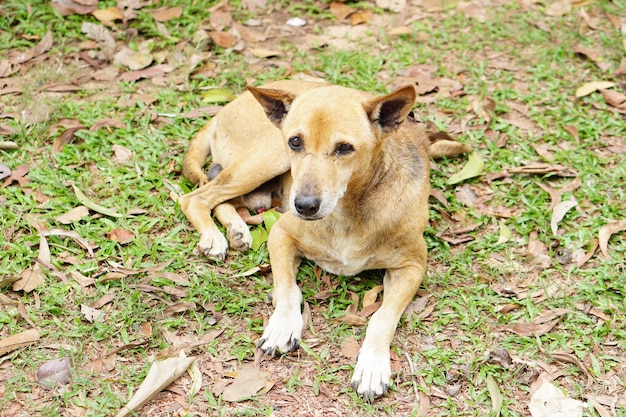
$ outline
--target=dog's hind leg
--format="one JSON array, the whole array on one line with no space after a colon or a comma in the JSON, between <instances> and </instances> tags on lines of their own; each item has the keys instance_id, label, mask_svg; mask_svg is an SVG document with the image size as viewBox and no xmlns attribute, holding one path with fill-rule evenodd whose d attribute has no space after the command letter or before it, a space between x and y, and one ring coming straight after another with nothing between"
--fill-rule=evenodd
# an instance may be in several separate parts
<instances>
[{"instance_id":1,"label":"dog's hind leg","mask_svg":"<svg viewBox=\"0 0 626 417\"><path fill-rule=\"evenodd\" d=\"M424 272L423 264L418 264L397 269L388 270L384 279L384 286L383 301L380 308L371 318L367 327L365 339L360 350L352 379L352 386L365 400L370 401L379 396L386 394L391 376L390 347L397 325L405 309L419 288ZM425 264L425 252L423 259Z\"/></svg>"}]
</instances>

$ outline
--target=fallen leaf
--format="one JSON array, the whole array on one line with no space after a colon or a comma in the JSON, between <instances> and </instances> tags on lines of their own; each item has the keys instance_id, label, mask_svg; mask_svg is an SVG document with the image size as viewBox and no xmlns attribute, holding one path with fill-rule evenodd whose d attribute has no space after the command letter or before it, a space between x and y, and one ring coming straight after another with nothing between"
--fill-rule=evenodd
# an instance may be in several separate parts
<instances>
[{"instance_id":1,"label":"fallen leaf","mask_svg":"<svg viewBox=\"0 0 626 417\"><path fill-rule=\"evenodd\" d=\"M132 232L124 229L120 229L116 228L107 233L107 237L111 240L117 241L121 244L125 244L131 242L135 238L135 234Z\"/></svg>"},{"instance_id":2,"label":"fallen leaf","mask_svg":"<svg viewBox=\"0 0 626 417\"><path fill-rule=\"evenodd\" d=\"M102 128L111 127L123 129L127 127L124 123L118 119L112 118L106 118L96 121L89 129L90 132L96 131Z\"/></svg>"},{"instance_id":3,"label":"fallen leaf","mask_svg":"<svg viewBox=\"0 0 626 417\"><path fill-rule=\"evenodd\" d=\"M599 245L603 255L606 259L610 259L608 252L608 243L612 235L616 233L621 232L626 230L626 220L609 223L600 228L599 233Z\"/></svg>"},{"instance_id":4,"label":"fallen leaf","mask_svg":"<svg viewBox=\"0 0 626 417\"><path fill-rule=\"evenodd\" d=\"M38 368L36 376L38 383L45 388L52 390L58 386L60 386L68 384L71 378L72 359L68 357L63 358L59 358L47 361Z\"/></svg>"},{"instance_id":5,"label":"fallen leaf","mask_svg":"<svg viewBox=\"0 0 626 417\"><path fill-rule=\"evenodd\" d=\"M234 381L224 390L222 398L226 401L231 402L237 402L249 399L251 397L256 395L258 391L264 388L268 379L267 374L252 366L245 366L238 370Z\"/></svg>"},{"instance_id":6,"label":"fallen leaf","mask_svg":"<svg viewBox=\"0 0 626 417\"><path fill-rule=\"evenodd\" d=\"M529 323L519 323L507 325L503 325L499 326L499 329L508 331L517 334L521 336L534 336L532 337L540 336L549 332L555 327L559 320L557 319L551 322L541 324Z\"/></svg>"},{"instance_id":7,"label":"fallen leaf","mask_svg":"<svg viewBox=\"0 0 626 417\"><path fill-rule=\"evenodd\" d=\"M98 4L98 0L51 0L51 5L64 16L75 14L84 15L89 14L97 10Z\"/></svg>"},{"instance_id":8,"label":"fallen leaf","mask_svg":"<svg viewBox=\"0 0 626 417\"><path fill-rule=\"evenodd\" d=\"M332 1L329 9L332 15L339 20L343 20L352 14L355 10L347 5L343 2Z\"/></svg>"},{"instance_id":9,"label":"fallen leaf","mask_svg":"<svg viewBox=\"0 0 626 417\"><path fill-rule=\"evenodd\" d=\"M81 27L81 32L85 33L88 38L97 42L101 52L102 58L108 61L112 60L115 55L116 45L115 40L110 31L104 26L89 22L84 22Z\"/></svg>"},{"instance_id":10,"label":"fallen leaf","mask_svg":"<svg viewBox=\"0 0 626 417\"><path fill-rule=\"evenodd\" d=\"M90 209L97 212L111 217L122 218L125 216L121 214L112 209L109 209L98 204L89 199L87 196L74 185L72 184L75 194L79 202Z\"/></svg>"},{"instance_id":11,"label":"fallen leaf","mask_svg":"<svg viewBox=\"0 0 626 417\"><path fill-rule=\"evenodd\" d=\"M16 182L22 187L28 184L30 180L24 176L29 172L30 166L23 164L25 165L20 165L10 172L10 175L6 178L4 182L0 188L4 188L10 185L14 182Z\"/></svg>"},{"instance_id":12,"label":"fallen leaf","mask_svg":"<svg viewBox=\"0 0 626 417\"><path fill-rule=\"evenodd\" d=\"M594 82L589 82L584 84L576 90L575 96L579 98L589 95L599 90L606 89L616 86L617 84L613 82L603 81L596 81Z\"/></svg>"},{"instance_id":13,"label":"fallen leaf","mask_svg":"<svg viewBox=\"0 0 626 417\"><path fill-rule=\"evenodd\" d=\"M45 282L45 274L42 269L39 263L35 263L32 267L26 268L20 275L20 279L13 283L12 287L13 291L18 291L31 292L38 287L41 283Z\"/></svg>"},{"instance_id":14,"label":"fallen leaf","mask_svg":"<svg viewBox=\"0 0 626 417\"><path fill-rule=\"evenodd\" d=\"M70 275L80 286L84 288L95 284L95 280L93 278L89 277L86 276L77 271L70 271Z\"/></svg>"},{"instance_id":15,"label":"fallen leaf","mask_svg":"<svg viewBox=\"0 0 626 417\"><path fill-rule=\"evenodd\" d=\"M105 316L104 312L98 309L85 305L81 305L81 313L85 318L88 321L92 323L104 321Z\"/></svg>"},{"instance_id":16,"label":"fallen leaf","mask_svg":"<svg viewBox=\"0 0 626 417\"><path fill-rule=\"evenodd\" d=\"M220 47L225 48L229 48L235 45L237 38L231 34L227 32L215 31L210 31L209 35L215 44Z\"/></svg>"},{"instance_id":17,"label":"fallen leaf","mask_svg":"<svg viewBox=\"0 0 626 417\"><path fill-rule=\"evenodd\" d=\"M350 21L353 26L368 23L370 20L372 16L372 11L370 10L360 10L353 13L350 17Z\"/></svg>"},{"instance_id":18,"label":"fallen leaf","mask_svg":"<svg viewBox=\"0 0 626 417\"><path fill-rule=\"evenodd\" d=\"M184 312L190 310L192 310L196 308L196 304L192 302L180 302L168 306L164 311L163 315L169 316L178 313Z\"/></svg>"},{"instance_id":19,"label":"fallen leaf","mask_svg":"<svg viewBox=\"0 0 626 417\"><path fill-rule=\"evenodd\" d=\"M564 201L556 204L552 213L550 225L554 236L558 236L558 224L565 216L568 211L574 207L575 207L579 204L574 200L570 200L568 201Z\"/></svg>"},{"instance_id":20,"label":"fallen leaf","mask_svg":"<svg viewBox=\"0 0 626 417\"><path fill-rule=\"evenodd\" d=\"M0 357L8 353L33 343L40 339L40 332L36 329L30 329L25 331L15 334L0 340Z\"/></svg>"},{"instance_id":21,"label":"fallen leaf","mask_svg":"<svg viewBox=\"0 0 626 417\"><path fill-rule=\"evenodd\" d=\"M165 22L182 16L183 9L179 5L174 7L168 7L157 9L150 11L150 13L154 20L161 22Z\"/></svg>"},{"instance_id":22,"label":"fallen leaf","mask_svg":"<svg viewBox=\"0 0 626 417\"><path fill-rule=\"evenodd\" d=\"M499 238L497 242L496 241L496 245L499 245L508 242L511 238L512 234L510 229L506 226L505 222L501 220L500 222L499 220Z\"/></svg>"},{"instance_id":23,"label":"fallen leaf","mask_svg":"<svg viewBox=\"0 0 626 417\"><path fill-rule=\"evenodd\" d=\"M561 390L550 382L544 382L534 393L531 398L528 406L532 417L583 417L583 404L582 402L565 396Z\"/></svg>"},{"instance_id":24,"label":"fallen leaf","mask_svg":"<svg viewBox=\"0 0 626 417\"><path fill-rule=\"evenodd\" d=\"M93 11L92 14L97 20L104 24L108 26L112 26L114 21L123 19L123 15L121 11L116 7L112 6L105 9L101 9Z\"/></svg>"},{"instance_id":25,"label":"fallen leaf","mask_svg":"<svg viewBox=\"0 0 626 417\"><path fill-rule=\"evenodd\" d=\"M55 236L68 237L72 239L82 247L87 250L90 257L94 257L93 247L89 243L89 242L80 236L77 232L59 229L52 229L48 230L43 230L37 234L44 236Z\"/></svg>"},{"instance_id":26,"label":"fallen leaf","mask_svg":"<svg viewBox=\"0 0 626 417\"><path fill-rule=\"evenodd\" d=\"M477 152L473 152L469 154L468 161L464 167L457 173L453 175L448 179L447 184L452 185L477 176L481 175L483 171L484 164L480 156Z\"/></svg>"},{"instance_id":27,"label":"fallen leaf","mask_svg":"<svg viewBox=\"0 0 626 417\"><path fill-rule=\"evenodd\" d=\"M63 224L70 224L75 222L89 215L89 209L85 206L80 206L76 207L65 213L54 218L57 221Z\"/></svg>"},{"instance_id":28,"label":"fallen leaf","mask_svg":"<svg viewBox=\"0 0 626 417\"><path fill-rule=\"evenodd\" d=\"M153 62L153 58L151 54L147 52L139 51L135 51L127 47L123 47L119 52L117 52L114 56L113 62L117 65L122 65L128 67L132 71L136 71L141 70L149 66Z\"/></svg>"},{"instance_id":29,"label":"fallen leaf","mask_svg":"<svg viewBox=\"0 0 626 417\"><path fill-rule=\"evenodd\" d=\"M131 161L132 157L132 151L129 149L121 145L115 144L111 147L114 153L113 161L114 161L118 163L125 163Z\"/></svg>"},{"instance_id":30,"label":"fallen leaf","mask_svg":"<svg viewBox=\"0 0 626 417\"><path fill-rule=\"evenodd\" d=\"M137 410L157 394L185 373L187 369L194 361L195 357L177 357L166 359L162 361L153 362L144 380L128 403L119 411L116 417L124 417L131 414L133 411Z\"/></svg>"},{"instance_id":31,"label":"fallen leaf","mask_svg":"<svg viewBox=\"0 0 626 417\"><path fill-rule=\"evenodd\" d=\"M344 339L341 343L341 352L343 356L353 361L355 361L359 353L360 347L358 343L355 338L351 337Z\"/></svg>"},{"instance_id":32,"label":"fallen leaf","mask_svg":"<svg viewBox=\"0 0 626 417\"><path fill-rule=\"evenodd\" d=\"M359 314L349 312L337 318L337 320L343 323L354 326L363 327L367 324L367 319Z\"/></svg>"},{"instance_id":33,"label":"fallen leaf","mask_svg":"<svg viewBox=\"0 0 626 417\"><path fill-rule=\"evenodd\" d=\"M378 285L376 286L375 286L371 289L367 291L363 297L363 307L366 307L376 302L377 299L379 294L383 291L384 287L383 285Z\"/></svg>"},{"instance_id":34,"label":"fallen leaf","mask_svg":"<svg viewBox=\"0 0 626 417\"><path fill-rule=\"evenodd\" d=\"M495 380L492 375L487 375L486 380L487 387L489 392L492 404L492 408L491 410L493 414L494 412L496 417L500 415L502 407L503 401L503 397Z\"/></svg>"},{"instance_id":35,"label":"fallen leaf","mask_svg":"<svg viewBox=\"0 0 626 417\"><path fill-rule=\"evenodd\" d=\"M52 34L49 29L46 34L40 41L36 46L24 52L19 52L13 55L10 59L12 64L16 65L21 64L41 55L49 50L52 46L53 42Z\"/></svg>"},{"instance_id":36,"label":"fallen leaf","mask_svg":"<svg viewBox=\"0 0 626 417\"><path fill-rule=\"evenodd\" d=\"M218 31L222 31L226 28L232 26L233 20L231 13L227 9L227 7L221 7L221 8L214 10L211 14L209 19L209 23L214 30Z\"/></svg>"}]
</instances>

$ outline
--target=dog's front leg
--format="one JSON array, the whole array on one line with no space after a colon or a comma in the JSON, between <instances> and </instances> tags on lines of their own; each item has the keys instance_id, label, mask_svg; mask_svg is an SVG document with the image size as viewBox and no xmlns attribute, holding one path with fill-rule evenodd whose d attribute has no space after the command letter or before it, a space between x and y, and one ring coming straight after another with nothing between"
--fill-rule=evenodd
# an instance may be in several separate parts
<instances>
[{"instance_id":1,"label":"dog's front leg","mask_svg":"<svg viewBox=\"0 0 626 417\"><path fill-rule=\"evenodd\" d=\"M405 309L418 289L425 269L420 266L409 266L403 268L388 270L384 279L384 286L383 301L381 307L371 318L367 327L365 339L360 350L352 379L352 386L365 400L370 401L379 396L386 394L391 376L390 347L397 325Z\"/></svg>"},{"instance_id":2,"label":"dog's front leg","mask_svg":"<svg viewBox=\"0 0 626 417\"><path fill-rule=\"evenodd\" d=\"M301 312L302 294L296 282L296 277L301 258L294 241L280 223L285 219L281 218L272 228L268 240L268 247L273 276L273 283L272 300L274 307L274 311L269 320L259 344L264 353L272 355L279 351L284 353L295 350L298 346L304 324ZM284 216L289 216L287 212Z\"/></svg>"}]
</instances>

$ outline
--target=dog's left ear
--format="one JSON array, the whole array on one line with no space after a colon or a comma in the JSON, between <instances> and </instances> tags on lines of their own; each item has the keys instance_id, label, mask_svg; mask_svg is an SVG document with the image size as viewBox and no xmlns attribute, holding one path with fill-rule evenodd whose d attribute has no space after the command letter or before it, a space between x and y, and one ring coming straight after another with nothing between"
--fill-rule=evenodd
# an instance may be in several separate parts
<instances>
[{"instance_id":1,"label":"dog's left ear","mask_svg":"<svg viewBox=\"0 0 626 417\"><path fill-rule=\"evenodd\" d=\"M383 132L388 132L395 131L398 127L406 118L414 105L416 98L416 93L415 89L411 84L398 89L390 94L372 99L364 104L364 108L372 122L378 124Z\"/></svg>"},{"instance_id":2,"label":"dog's left ear","mask_svg":"<svg viewBox=\"0 0 626 417\"><path fill-rule=\"evenodd\" d=\"M264 89L258 88L248 85L247 88L261 105L264 109L270 121L279 127L290 108L291 104L295 98L295 95L281 90L271 89Z\"/></svg>"}]
</instances>

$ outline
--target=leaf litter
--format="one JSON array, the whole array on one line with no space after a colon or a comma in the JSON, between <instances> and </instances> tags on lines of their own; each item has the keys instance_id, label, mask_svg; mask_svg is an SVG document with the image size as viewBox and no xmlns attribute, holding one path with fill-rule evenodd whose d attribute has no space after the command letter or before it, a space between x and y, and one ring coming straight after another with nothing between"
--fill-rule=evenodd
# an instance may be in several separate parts
<instances>
[{"instance_id":1,"label":"leaf litter","mask_svg":"<svg viewBox=\"0 0 626 417\"><path fill-rule=\"evenodd\" d=\"M499 173L492 173L488 174L480 173L474 176L460 180L460 183L464 182L471 178L476 180L462 186L470 186L462 190L470 190L474 195L469 194L470 198L466 202L473 200L473 203L466 205L481 214L485 214L492 216L502 208L492 208L492 211L488 211L488 203L492 197L488 194L482 194L481 187L488 184L492 179L491 175L504 175L499 179L510 180L512 175L538 175L542 176L541 180L536 182L541 185L548 187L545 183L548 183L546 176L551 176L550 182L554 177L565 176L573 176L577 173L570 167L562 166L551 162L544 158L544 161L549 163L530 163L526 162L516 167L509 168ZM107 34L111 34L115 33L111 25L119 25L121 12L123 22L127 22L135 18L135 13L143 7L147 6L147 3L128 1L130 2L119 2L117 9L120 13L113 11L95 13L94 16L103 25L97 28L92 28L92 33L90 34L96 42L89 51L95 60L99 59L110 62L115 58L111 51L118 51L121 46L123 46L116 36L112 36L115 49L111 49L111 43ZM430 100L435 100L435 97L454 97L455 94L467 94L463 90L464 84L451 78L445 79L442 77L433 76L433 71L425 76L417 76L413 74L414 79L413 81L421 90L422 98L426 103ZM483 238L483 231L479 229L481 226L493 228L490 230L496 230L496 224L499 235L498 243L502 245L507 245L513 243L504 228L507 226L502 221L490 223L481 224L475 228L474 224L479 224L470 222L463 223L461 227L449 228L450 234L443 234L444 239L456 240L456 245L463 245L462 239L468 241ZM262 60L270 60L274 57L283 54L271 42L273 34L267 30L268 37L264 32L263 36L255 35L244 40L248 52ZM128 65L120 72L111 72L112 76L108 74L109 80L130 80L134 81L143 80L148 80L155 77L167 76L171 72L166 72L157 67L156 61L152 61L145 68L133 71ZM618 242L622 237L620 234L624 229L619 226L611 226L612 223L609 223L598 232L598 241L594 247L594 242L589 242L587 255L593 256L595 252L596 246L600 246L604 257L609 257L609 250L612 242ZM562 219L571 217L571 207L568 209L557 209L561 197L566 191L562 189L553 189L556 197L552 198L553 193L550 193L552 203L554 206L547 209L546 214L547 220L549 220L553 229L555 224L562 229L568 227L569 221L564 223ZM358 12L357 7L349 7L352 9L349 14L343 17L347 21L341 23L345 26L340 26L334 30L335 37L334 41L347 34L353 38L357 38L361 32L357 30L351 30L347 27L354 25L362 25L371 24L371 17L366 14L362 17L358 17L363 21L355 23L347 17ZM490 108L489 100L485 101L479 98L472 98L469 112L473 111L473 119L464 128L471 127L471 123L481 118L485 120L493 121L494 113L492 108ZM594 93L597 95L602 94L607 104L618 109L624 102L615 87L605 88L598 88L609 84L596 84L585 88L594 90L583 97L587 97ZM380 295L374 292L367 292L363 298L363 306L359 311L358 306L358 295L355 308L349 309L348 314L362 317L367 314L368 310L377 308L378 299ZM238 36L235 32L223 32L229 29L229 23L224 25L207 28L220 33L219 35L215 35L220 42L227 42L228 48L232 48L241 38L245 38L240 31ZM484 5L492 2L482 2L485 3L472 9L472 4L467 7L460 5L459 10L473 19L479 20L489 18L489 11L490 5L486 6ZM565 1L559 1L558 4L551 6L546 6L546 14L557 16L562 16L575 11L584 10ZM544 240L548 242L548 246L544 243L536 244L547 237L542 235L536 235L529 242L528 248L530 252L535 251L535 253L545 256L549 259L550 243L549 239ZM419 314L419 312L425 312L427 317L437 305L435 299L428 303L429 298L422 297L414 302L412 314ZM97 2L82 1L75 3L69 0L52 1L53 8L60 4L66 5L65 13L83 13L85 9L81 9L78 5L91 3L97 5ZM111 265L110 274L118 274L122 277L133 276L137 274L151 274L142 268L134 269ZM164 8L160 11L154 10L149 12L156 21L167 22L178 18L177 11L172 11ZM530 119L526 120L519 118L508 118L507 122L513 126L522 129L530 131L537 128ZM541 297L524 288L517 288L517 298L522 301L526 297L530 297L533 303L537 304L543 301ZM500 61L496 59L490 59L491 68L509 71L516 71L515 66L504 59ZM437 10L441 10L441 5L436 2L422 2L424 5L424 10L419 13L437 13ZM383 5L377 5L380 7L399 7L399 11L402 13L406 11L406 4L402 5L403 2L387 2ZM581 16L584 23L594 31L597 26L593 20L593 16ZM74 279L86 287L93 285L87 278L94 279L89 277L73 275ZM66 145L74 140L73 133L69 128L70 131L58 142ZM335 46L342 45L340 46L347 49L354 48L354 40L347 42L336 42ZM17 180L11 181L11 185L28 186L28 179L25 174L20 177L25 181L23 183ZM102 297L102 305L108 304L116 296L113 292ZM590 51L579 50L586 58L594 62L598 61ZM497 396L492 386L489 390L494 406L497 402ZM548 152L552 149L544 149L538 146L536 149L544 153L539 156L554 156ZM26 65L31 61L44 54L36 55L37 51L33 49L33 57L21 63ZM250 1L250 8L255 7L264 7L264 2L254 2ZM558 318L554 317L544 323L531 323L538 325L550 325ZM70 224L81 221L82 216L78 216L66 224ZM74 235L75 242L87 242L78 235ZM156 291L155 287L149 288L144 285L143 289L147 291ZM215 107L208 107L207 114L217 110ZM121 163L128 162L125 156L117 161ZM45 43L41 40L42 50L45 50L48 39ZM201 117L203 113L199 112L196 114L190 113L191 116ZM406 33L400 32L398 36L411 36ZM96 217L100 214L107 214L91 209L96 212ZM550 287L548 294L552 295L554 290ZM267 42L267 44L262 47L256 44ZM509 218L515 216L515 212L510 212ZM172 308L172 312L178 308L175 303ZM454 220L455 213L451 213L450 219ZM93 303L92 307L98 309L96 305L101 303ZM571 127L576 134L575 136L579 135L575 128ZM259 16L259 20L263 26L262 16ZM482 148L479 155L485 155ZM325 45L332 44L327 39ZM126 127L122 124L116 127L120 128ZM158 12L163 12L163 16L159 16ZM572 91L572 96L576 96L576 92ZM88 246L84 246L79 243L79 246L85 248ZM135 105L129 102L125 105ZM493 380L487 384L493 385ZM423 387L428 386L422 382ZM580 143L580 138L575 140ZM107 19L106 13L110 13ZM310 18L308 24L312 24ZM108 65L102 68L110 68ZM133 102L135 103L142 101L138 100ZM149 72L140 73L145 70ZM86 13L93 13L94 10ZM13 67L9 67L11 72ZM91 203L97 204L93 200ZM581 206L585 203L581 201ZM81 209L83 214L85 209ZM576 222L576 218L571 221ZM554 231L554 236L558 231ZM545 268L550 268L548 264ZM183 309L179 312L187 311ZM359 318L359 323L363 322ZM96 48L101 51L95 51ZM81 207L87 207L86 204ZM552 218L549 217L552 212ZM94 247L93 250L98 249Z\"/></svg>"}]
</instances>

